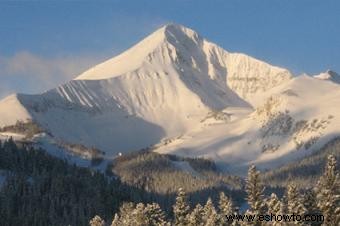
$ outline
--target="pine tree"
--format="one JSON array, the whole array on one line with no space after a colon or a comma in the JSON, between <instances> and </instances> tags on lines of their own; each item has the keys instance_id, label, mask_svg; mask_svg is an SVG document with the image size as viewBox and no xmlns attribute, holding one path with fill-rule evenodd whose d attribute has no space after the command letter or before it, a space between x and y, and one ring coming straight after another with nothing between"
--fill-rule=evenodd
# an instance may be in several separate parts
<instances>
[{"instance_id":1,"label":"pine tree","mask_svg":"<svg viewBox=\"0 0 340 226\"><path fill-rule=\"evenodd\" d=\"M284 194L281 201L280 213L282 214L286 214L288 213L287 200L287 196L288 195Z\"/></svg>"},{"instance_id":2,"label":"pine tree","mask_svg":"<svg viewBox=\"0 0 340 226\"><path fill-rule=\"evenodd\" d=\"M321 214L320 211L317 206L316 195L314 191L312 190L307 190L303 197L303 204L306 208L306 214L313 215L317 214Z\"/></svg>"},{"instance_id":3,"label":"pine tree","mask_svg":"<svg viewBox=\"0 0 340 226\"><path fill-rule=\"evenodd\" d=\"M335 224L340 222L340 189L339 174L336 168L336 163L337 165L336 158L332 155L330 155L327 162L324 173L318 182L316 190L317 194L317 205L321 211L325 219L325 225L331 224Z\"/></svg>"},{"instance_id":4,"label":"pine tree","mask_svg":"<svg viewBox=\"0 0 340 226\"><path fill-rule=\"evenodd\" d=\"M145 205L142 203L138 203L136 206L136 207L132 213L134 221L133 225L138 226L148 226L148 221L145 209Z\"/></svg>"},{"instance_id":5,"label":"pine tree","mask_svg":"<svg viewBox=\"0 0 340 226\"><path fill-rule=\"evenodd\" d=\"M133 203L129 202L130 203L123 203L123 204L120 208L119 215L119 219L120 225L124 226L133 225L135 221L134 215L133 214L135 210L135 205Z\"/></svg>"},{"instance_id":6,"label":"pine tree","mask_svg":"<svg viewBox=\"0 0 340 226\"><path fill-rule=\"evenodd\" d=\"M105 221L103 219L102 220L100 216L96 215L95 217L90 220L89 225L92 226L103 226L105 225Z\"/></svg>"},{"instance_id":7,"label":"pine tree","mask_svg":"<svg viewBox=\"0 0 340 226\"><path fill-rule=\"evenodd\" d=\"M250 208L248 211L249 214L257 215L264 214L265 212L265 207L263 194L264 188L260 180L260 174L259 172L253 164L249 169L248 172L248 176L246 181L246 185L247 199ZM260 222L254 222L251 224L256 225L262 225L262 223Z\"/></svg>"},{"instance_id":8,"label":"pine tree","mask_svg":"<svg viewBox=\"0 0 340 226\"><path fill-rule=\"evenodd\" d=\"M220 218L222 226L223 225L230 225L234 222L228 222L226 216L229 216L235 214L235 211L232 200L226 196L223 192L220 193L219 202Z\"/></svg>"},{"instance_id":9,"label":"pine tree","mask_svg":"<svg viewBox=\"0 0 340 226\"><path fill-rule=\"evenodd\" d=\"M278 215L281 215L281 211L282 205L281 201L279 199L276 194L272 193L270 197L267 201L267 204L268 210L267 214L273 216L274 214L277 218ZM273 226L277 226L282 225L282 223L274 220L272 221L271 222Z\"/></svg>"},{"instance_id":10,"label":"pine tree","mask_svg":"<svg viewBox=\"0 0 340 226\"><path fill-rule=\"evenodd\" d=\"M201 204L197 204L195 208L193 210L189 215L187 221L189 226L205 226L203 217L204 213L204 209Z\"/></svg>"},{"instance_id":11,"label":"pine tree","mask_svg":"<svg viewBox=\"0 0 340 226\"><path fill-rule=\"evenodd\" d=\"M222 215L223 213L223 216L234 214L234 208L232 200L226 196L223 192L220 193L219 202L219 208Z\"/></svg>"},{"instance_id":12,"label":"pine tree","mask_svg":"<svg viewBox=\"0 0 340 226\"><path fill-rule=\"evenodd\" d=\"M165 218L165 214L158 204L157 203L153 203L151 204L147 204L146 208L145 209L145 213L148 223L149 226L162 226L167 225L166 219Z\"/></svg>"},{"instance_id":13,"label":"pine tree","mask_svg":"<svg viewBox=\"0 0 340 226\"><path fill-rule=\"evenodd\" d=\"M288 214L291 214L300 215L302 219L303 217L303 216L306 212L306 208L304 207L302 199L300 194L295 184L290 184L288 185L287 194L287 206ZM303 223L305 222L296 220L295 219L294 224L298 224L300 225L305 224Z\"/></svg>"},{"instance_id":14,"label":"pine tree","mask_svg":"<svg viewBox=\"0 0 340 226\"><path fill-rule=\"evenodd\" d=\"M119 226L123 224L121 222L118 214L115 214L113 220L111 224L111 226Z\"/></svg>"},{"instance_id":15,"label":"pine tree","mask_svg":"<svg viewBox=\"0 0 340 226\"><path fill-rule=\"evenodd\" d=\"M211 199L212 198L209 198L206 203L204 207L204 210L203 219L205 223L205 226L213 226L217 225L220 220L219 215L218 215L216 210Z\"/></svg>"},{"instance_id":16,"label":"pine tree","mask_svg":"<svg viewBox=\"0 0 340 226\"><path fill-rule=\"evenodd\" d=\"M177 195L175 204L173 207L174 218L174 222L176 226L182 226L187 225L187 216L190 210L190 208L188 204L187 203L187 198L186 194L182 188L180 188Z\"/></svg>"}]
</instances>

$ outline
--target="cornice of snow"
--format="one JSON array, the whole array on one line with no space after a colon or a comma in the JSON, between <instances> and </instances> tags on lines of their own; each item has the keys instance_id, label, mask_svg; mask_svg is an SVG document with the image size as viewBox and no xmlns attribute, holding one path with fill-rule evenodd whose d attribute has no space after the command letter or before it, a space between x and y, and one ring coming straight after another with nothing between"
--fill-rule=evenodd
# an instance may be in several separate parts
<instances>
[{"instance_id":1,"label":"cornice of snow","mask_svg":"<svg viewBox=\"0 0 340 226\"><path fill-rule=\"evenodd\" d=\"M334 71L330 70L326 70L328 71L321 73L317 75L314 75L313 77L321 80L325 80L332 81L332 82L340 84L340 75Z\"/></svg>"}]
</instances>

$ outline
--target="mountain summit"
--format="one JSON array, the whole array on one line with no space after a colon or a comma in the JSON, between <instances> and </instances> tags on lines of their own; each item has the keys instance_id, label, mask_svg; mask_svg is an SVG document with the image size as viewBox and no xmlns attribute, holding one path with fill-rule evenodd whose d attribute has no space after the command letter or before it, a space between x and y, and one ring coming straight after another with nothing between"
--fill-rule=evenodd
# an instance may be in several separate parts
<instances>
[{"instance_id":1,"label":"mountain summit","mask_svg":"<svg viewBox=\"0 0 340 226\"><path fill-rule=\"evenodd\" d=\"M95 66L87 71L86 71L76 78L79 80L92 80L112 78L136 70L150 62L152 56L157 56L160 61L154 63L161 64L166 64L173 60L175 53L169 52L175 50L178 45L183 45L194 42L198 45L204 40L202 38L198 38L198 34L194 31L181 25L169 24L157 30L141 41L126 51L115 57ZM159 54L165 54L160 56Z\"/></svg>"},{"instance_id":2,"label":"mountain summit","mask_svg":"<svg viewBox=\"0 0 340 226\"><path fill-rule=\"evenodd\" d=\"M208 41L192 30L183 26L175 24L169 24L159 29L131 48L121 54L98 65L85 72L76 78L76 80L90 80L107 79L131 73L138 73L142 71L149 74L159 70L175 70L184 76L191 76L188 74L193 74L199 80L203 77L214 80L220 84L228 86L241 97L246 99L254 94L263 92L290 79L292 76L288 70L272 66L266 63L243 54L235 53L230 53L215 44Z\"/></svg>"},{"instance_id":3,"label":"mountain summit","mask_svg":"<svg viewBox=\"0 0 340 226\"><path fill-rule=\"evenodd\" d=\"M194 31L181 25L169 24L159 29L123 53L91 68L67 83L41 94L33 95L18 94L10 96L0 101L0 127L12 128L19 121L35 124L40 128L34 139L41 143L63 147L92 147L99 149L106 153L106 158L110 158L121 152L127 152L153 146L158 152L194 156L205 156L235 165L241 161L244 168L252 162L267 162L270 168L284 158L293 159L303 151L295 154L294 150L305 143L308 150L321 134L336 134L336 128L324 123L315 130L314 119L331 123L339 114L335 108L339 96L338 85L326 82L321 84L316 78L308 77L294 78L288 70L274 66L241 53L232 53L207 40ZM298 127L303 121L312 127L308 133ZM86 157L92 153L80 151L76 148L75 153ZM9 133L3 128L0 136Z\"/></svg>"}]
</instances>

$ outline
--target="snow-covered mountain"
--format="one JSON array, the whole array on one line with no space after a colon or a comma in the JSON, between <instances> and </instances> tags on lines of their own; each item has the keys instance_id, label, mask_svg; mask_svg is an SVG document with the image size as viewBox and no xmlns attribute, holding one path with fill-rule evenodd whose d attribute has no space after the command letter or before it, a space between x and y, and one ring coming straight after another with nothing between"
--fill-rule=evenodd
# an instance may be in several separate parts
<instances>
[{"instance_id":1,"label":"snow-covered mountain","mask_svg":"<svg viewBox=\"0 0 340 226\"><path fill-rule=\"evenodd\" d=\"M340 136L340 113L338 109L340 97L340 88L338 84L318 80L309 76L299 76L282 85L273 88L257 99L255 110L251 112L226 123L214 123L199 131L190 132L166 145L162 145L157 151L161 153L170 153L188 156L203 156L217 160L223 165L228 162L229 169L237 173L246 173L248 165L254 163L263 169L275 167L308 155L336 136ZM233 109L226 108L223 112L228 115L234 115Z\"/></svg>"},{"instance_id":2,"label":"snow-covered mountain","mask_svg":"<svg viewBox=\"0 0 340 226\"><path fill-rule=\"evenodd\" d=\"M92 68L65 84L41 94L35 95L15 94L0 101L0 127L12 125L19 121L32 121L38 124L54 142L68 144L81 144L87 147L95 147L105 152L108 158L120 153L141 149L155 144L157 152L196 156L208 156L220 161L230 163L229 167L246 166L252 162L260 162L269 167L279 164L281 160L293 159L303 154L293 142L311 143L309 149L323 137L338 133L335 122L340 115L336 110L336 104L340 94L339 85L310 77L302 77L294 78L288 70L273 66L244 54L228 52L215 44L208 41L191 29L179 25L171 24L159 29L125 52ZM297 126L312 127L306 132Z\"/></svg>"}]
</instances>

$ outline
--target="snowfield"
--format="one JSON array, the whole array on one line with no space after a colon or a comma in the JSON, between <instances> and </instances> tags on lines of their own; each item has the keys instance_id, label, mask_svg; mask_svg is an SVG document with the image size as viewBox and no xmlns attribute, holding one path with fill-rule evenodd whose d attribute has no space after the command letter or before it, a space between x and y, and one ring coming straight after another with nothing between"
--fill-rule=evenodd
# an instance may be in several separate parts
<instances>
[{"instance_id":1,"label":"snowfield","mask_svg":"<svg viewBox=\"0 0 340 226\"><path fill-rule=\"evenodd\" d=\"M46 131L49 140L72 144L81 144L87 147L95 147L105 152L105 159L112 159L119 153L124 153L154 146L156 152L195 157L204 157L216 160L223 169L242 175L251 163L256 163L261 169L271 168L307 155L340 132L340 112L338 108L340 101L339 75L332 71L328 71L317 76L302 76L294 77L288 70L274 66L240 53L231 53L208 41L192 30L180 25L170 24L161 28L125 52L86 71L70 82L41 94L33 95L18 94L10 96L0 101L0 127L14 125L18 120L35 122Z\"/></svg>"}]
</instances>

